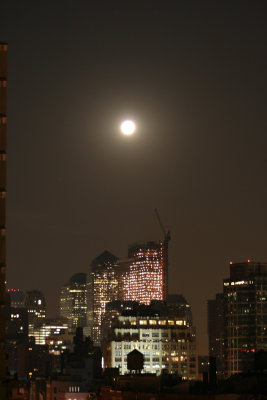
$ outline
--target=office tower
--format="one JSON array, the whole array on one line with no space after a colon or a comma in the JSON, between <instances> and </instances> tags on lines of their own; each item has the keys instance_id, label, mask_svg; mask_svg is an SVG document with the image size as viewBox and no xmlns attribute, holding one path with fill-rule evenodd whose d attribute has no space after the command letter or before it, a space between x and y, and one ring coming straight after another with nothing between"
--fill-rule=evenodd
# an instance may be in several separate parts
<instances>
[{"instance_id":1,"label":"office tower","mask_svg":"<svg viewBox=\"0 0 267 400\"><path fill-rule=\"evenodd\" d=\"M170 373L176 373L184 379L197 379L198 373L198 361L195 330L186 320L179 317L171 316L167 305L159 304L158 310L155 303L149 306L141 305L138 309L130 310L125 309L120 316L114 318L111 330L108 338L103 347L104 361L105 367L119 368L122 375L130 372L127 369L127 355L135 349L144 354L144 369L142 372L160 375L162 370L166 370Z\"/></svg>"},{"instance_id":2,"label":"office tower","mask_svg":"<svg viewBox=\"0 0 267 400\"><path fill-rule=\"evenodd\" d=\"M61 288L60 295L60 316L68 319L69 323L69 328L73 331L75 331L77 327L85 327L87 322L87 277L85 273L75 273L70 279L68 283Z\"/></svg>"},{"instance_id":3,"label":"office tower","mask_svg":"<svg viewBox=\"0 0 267 400\"><path fill-rule=\"evenodd\" d=\"M94 344L99 346L101 344L102 336L102 326L104 318L105 318L106 304L114 300L118 300L118 282L116 268L116 263L118 258L109 252L105 251L92 261L90 268L91 268L88 277L88 289L89 293L88 304L88 323L91 328L91 333Z\"/></svg>"},{"instance_id":4,"label":"office tower","mask_svg":"<svg viewBox=\"0 0 267 400\"><path fill-rule=\"evenodd\" d=\"M123 295L125 300L137 301L144 304L149 305L152 300L164 300L167 298L165 278L166 278L168 266L167 261L166 250L164 242L149 242L145 243L140 243L130 246L128 250L128 255L130 263L128 272L125 272L124 277L124 284Z\"/></svg>"},{"instance_id":5,"label":"office tower","mask_svg":"<svg viewBox=\"0 0 267 400\"><path fill-rule=\"evenodd\" d=\"M110 331L110 329L115 318L121 316L123 312L124 313L136 311L136 313L139 308L140 310L140 305L138 302L130 301L115 300L106 304L105 314L105 318L103 320L102 324L102 328L103 334L101 339L106 340Z\"/></svg>"},{"instance_id":6,"label":"office tower","mask_svg":"<svg viewBox=\"0 0 267 400\"><path fill-rule=\"evenodd\" d=\"M45 318L40 325L34 328L31 333L31 336L35 338L35 343L38 345L44 345L49 343L46 343L46 339L51 336L53 336L64 335L68 330L68 323L67 319L54 318L52 319Z\"/></svg>"},{"instance_id":7,"label":"office tower","mask_svg":"<svg viewBox=\"0 0 267 400\"><path fill-rule=\"evenodd\" d=\"M8 295L10 306L16 308L20 308L25 306L25 295L23 291L19 289L18 289L10 288L12 289L8 289L7 293Z\"/></svg>"},{"instance_id":8,"label":"office tower","mask_svg":"<svg viewBox=\"0 0 267 400\"><path fill-rule=\"evenodd\" d=\"M13 345L26 342L28 339L28 314L26 308L10 307L7 305L6 310L7 308L7 320L6 341L7 343Z\"/></svg>"},{"instance_id":9,"label":"office tower","mask_svg":"<svg viewBox=\"0 0 267 400\"><path fill-rule=\"evenodd\" d=\"M7 398L6 387L6 360L5 337L6 324L5 319L6 313L5 309L6 283L5 273L6 263L6 238L5 240L6 230L5 216L6 210L6 135L6 101L7 79L7 44L0 42L0 398L3 400Z\"/></svg>"},{"instance_id":10,"label":"office tower","mask_svg":"<svg viewBox=\"0 0 267 400\"><path fill-rule=\"evenodd\" d=\"M166 302L168 306L169 314L173 316L174 315L178 317L184 318L187 322L189 326L192 326L193 321L192 320L192 311L190 306L188 302L182 294L168 294L167 296L167 300Z\"/></svg>"},{"instance_id":11,"label":"office tower","mask_svg":"<svg viewBox=\"0 0 267 400\"><path fill-rule=\"evenodd\" d=\"M224 297L222 293L218 293L220 294L216 294L216 298L208 301L208 328L209 350L209 357L216 357L216 364L217 372L223 372L224 368Z\"/></svg>"},{"instance_id":12,"label":"office tower","mask_svg":"<svg viewBox=\"0 0 267 400\"><path fill-rule=\"evenodd\" d=\"M250 371L254 369L254 356L256 351L263 350L267 351L267 263L260 263L249 261L242 263L234 263L230 262L230 278L224 280L224 305L225 357L225 371L227 376L237 373Z\"/></svg>"},{"instance_id":13,"label":"office tower","mask_svg":"<svg viewBox=\"0 0 267 400\"><path fill-rule=\"evenodd\" d=\"M37 328L42 325L43 321L46 316L46 304L45 299L42 293L43 292L41 292L37 290L32 290L34 291L27 291L25 297L25 308L27 309L28 315L28 320L29 336L33 335L35 328Z\"/></svg>"},{"instance_id":14,"label":"office tower","mask_svg":"<svg viewBox=\"0 0 267 400\"><path fill-rule=\"evenodd\" d=\"M10 304L9 298L7 298L6 305L6 327L7 325L6 334L6 341L8 369L10 375L14 377L17 372L18 360L18 356L19 348L23 347L27 347L28 339L28 316L27 309L22 307L12 307Z\"/></svg>"},{"instance_id":15,"label":"office tower","mask_svg":"<svg viewBox=\"0 0 267 400\"><path fill-rule=\"evenodd\" d=\"M69 292L69 286L67 283L60 288L60 317L64 318L68 318L70 321L69 325L72 325L71 312L71 298Z\"/></svg>"}]
</instances>

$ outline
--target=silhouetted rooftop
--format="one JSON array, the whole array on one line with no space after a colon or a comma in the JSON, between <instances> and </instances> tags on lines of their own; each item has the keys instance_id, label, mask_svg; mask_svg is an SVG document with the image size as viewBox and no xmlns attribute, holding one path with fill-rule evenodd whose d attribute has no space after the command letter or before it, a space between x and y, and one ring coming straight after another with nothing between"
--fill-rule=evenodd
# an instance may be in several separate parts
<instances>
[{"instance_id":1,"label":"silhouetted rooftop","mask_svg":"<svg viewBox=\"0 0 267 400\"><path fill-rule=\"evenodd\" d=\"M118 257L117 257L108 251L105 251L102 253L91 262L91 266L92 270L100 266L109 265L115 264L118 259Z\"/></svg>"}]
</instances>

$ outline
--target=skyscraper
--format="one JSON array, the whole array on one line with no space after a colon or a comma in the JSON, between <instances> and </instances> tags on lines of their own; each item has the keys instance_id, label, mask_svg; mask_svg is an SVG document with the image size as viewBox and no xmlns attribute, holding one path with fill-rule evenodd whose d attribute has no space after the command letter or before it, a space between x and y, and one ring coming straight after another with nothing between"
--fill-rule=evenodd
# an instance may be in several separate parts
<instances>
[{"instance_id":1,"label":"skyscraper","mask_svg":"<svg viewBox=\"0 0 267 400\"><path fill-rule=\"evenodd\" d=\"M68 283L61 288L60 297L60 316L68 319L69 323L69 328L75 331L77 327L85 327L87 322L87 277L85 273L75 273L70 279Z\"/></svg>"},{"instance_id":2,"label":"skyscraper","mask_svg":"<svg viewBox=\"0 0 267 400\"><path fill-rule=\"evenodd\" d=\"M6 241L5 237L6 233L5 216L6 204L5 206L6 192L6 101L7 79L7 44L0 42L0 398L4 400L7 398L5 380L6 382L6 359L5 336L5 328L6 330L5 318L6 314L5 309L5 298L6 294L5 283L6 253Z\"/></svg>"},{"instance_id":3,"label":"skyscraper","mask_svg":"<svg viewBox=\"0 0 267 400\"><path fill-rule=\"evenodd\" d=\"M109 252L105 251L91 262L91 269L88 276L88 289L89 293L88 310L88 324L91 328L91 333L93 340L96 345L100 345L102 338L102 325L106 309L106 304L114 300L117 300L119 296L118 289L118 282L116 268L116 263L118 258Z\"/></svg>"},{"instance_id":4,"label":"skyscraper","mask_svg":"<svg viewBox=\"0 0 267 400\"><path fill-rule=\"evenodd\" d=\"M165 281L167 275L166 270L168 269L167 258L165 252L165 247L163 242L155 243L157 242L149 242L145 243L139 243L129 246L128 252L129 260L129 266L128 271L125 272L124 277L124 284L123 295L125 300L137 301L144 304L149 305L152 300L166 300L167 297Z\"/></svg>"},{"instance_id":5,"label":"skyscraper","mask_svg":"<svg viewBox=\"0 0 267 400\"><path fill-rule=\"evenodd\" d=\"M31 290L33 291L28 291L26 292L25 301L25 308L27 309L28 315L28 326L29 336L31 336L35 330L35 328L39 327L43 323L44 319L46 316L46 304L44 296L39 290Z\"/></svg>"},{"instance_id":6,"label":"skyscraper","mask_svg":"<svg viewBox=\"0 0 267 400\"><path fill-rule=\"evenodd\" d=\"M263 350L267 351L267 263L260 263L249 261L242 263L234 263L230 262L230 278L224 280L224 316L225 356L225 371L227 376L237 373L250 371L254 369L254 356L256 351Z\"/></svg>"},{"instance_id":7,"label":"skyscraper","mask_svg":"<svg viewBox=\"0 0 267 400\"><path fill-rule=\"evenodd\" d=\"M222 372L224 369L224 297L222 293L217 293L215 299L208 300L208 328L209 350L209 357L216 357L216 367L218 372Z\"/></svg>"}]
</instances>

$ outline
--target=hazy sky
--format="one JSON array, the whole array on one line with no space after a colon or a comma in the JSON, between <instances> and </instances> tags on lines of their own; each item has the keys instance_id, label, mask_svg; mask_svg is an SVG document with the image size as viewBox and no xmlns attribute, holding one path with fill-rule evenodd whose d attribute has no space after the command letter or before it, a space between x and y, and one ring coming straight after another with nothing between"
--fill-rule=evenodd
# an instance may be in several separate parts
<instances>
[{"instance_id":1,"label":"hazy sky","mask_svg":"<svg viewBox=\"0 0 267 400\"><path fill-rule=\"evenodd\" d=\"M171 231L169 281L170 293L182 293L192 306L201 354L207 353L206 320L206 302L222 289L222 280L228 276L228 262L246 260L267 261L266 205L267 201L267 144L264 102L266 98L266 47L266 1L137 0L133 1L70 0L54 1L6 0L1 8L0 39L9 42L8 86L8 137L7 270L8 286L24 289L41 289L47 298L49 315L55 315L58 308L59 289L75 272L87 272L90 261L106 249L120 257L126 257L128 244L138 241L163 239L163 235L153 210L157 207L164 223ZM118 127L121 120L128 117L135 118L138 128L135 136L125 137L120 134Z\"/></svg>"}]
</instances>

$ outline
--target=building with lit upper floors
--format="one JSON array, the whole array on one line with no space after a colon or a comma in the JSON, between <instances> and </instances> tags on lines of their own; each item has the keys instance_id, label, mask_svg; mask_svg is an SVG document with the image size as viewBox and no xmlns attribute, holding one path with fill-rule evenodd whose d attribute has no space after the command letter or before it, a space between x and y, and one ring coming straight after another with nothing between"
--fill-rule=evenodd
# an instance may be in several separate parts
<instances>
[{"instance_id":1,"label":"building with lit upper floors","mask_svg":"<svg viewBox=\"0 0 267 400\"><path fill-rule=\"evenodd\" d=\"M160 374L164 370L169 373L181 375L183 379L197 379L198 375L198 360L195 329L189 325L188 321L179 317L169 316L155 307L147 306L143 306L137 311L125 311L121 316L115 317L108 338L103 347L104 363L105 367L119 368L122 375L130 372L127 369L127 357L128 353L135 349L141 352L144 356L144 368L143 372L148 373Z\"/></svg>"},{"instance_id":2,"label":"building with lit upper floors","mask_svg":"<svg viewBox=\"0 0 267 400\"><path fill-rule=\"evenodd\" d=\"M230 262L230 278L224 280L224 345L225 369L226 377L236 373L252 371L254 368L254 360L255 352L262 350L267 351L267 263L261 263L248 260L247 262L239 263L234 263Z\"/></svg>"}]
</instances>

